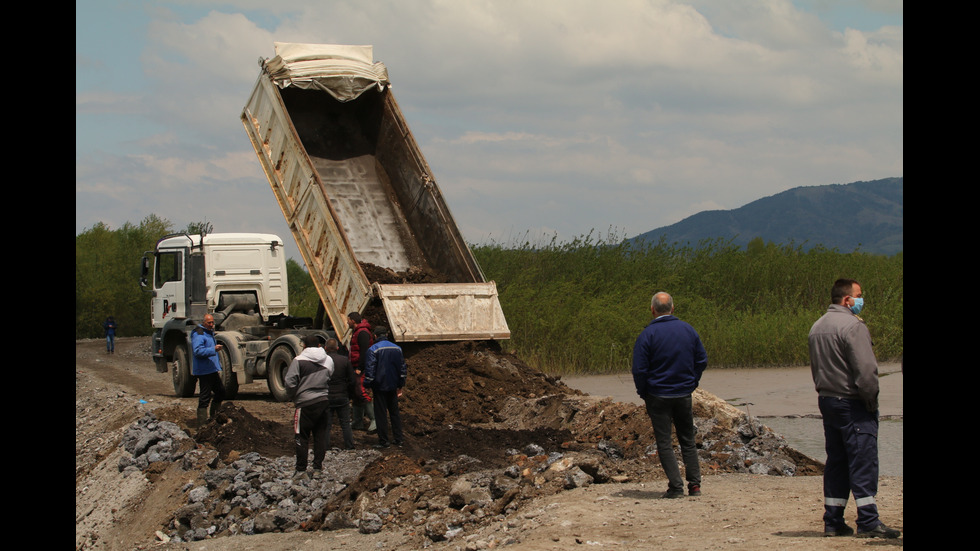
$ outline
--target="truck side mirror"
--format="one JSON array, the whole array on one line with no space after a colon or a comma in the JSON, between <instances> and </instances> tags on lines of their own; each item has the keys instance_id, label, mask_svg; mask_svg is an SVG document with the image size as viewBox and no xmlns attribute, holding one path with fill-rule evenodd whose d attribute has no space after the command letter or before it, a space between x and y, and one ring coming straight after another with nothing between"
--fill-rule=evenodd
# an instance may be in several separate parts
<instances>
[{"instance_id":1,"label":"truck side mirror","mask_svg":"<svg viewBox=\"0 0 980 551\"><path fill-rule=\"evenodd\" d=\"M150 265L149 260L145 255L141 261L141 273L139 281L140 287L146 288L148 284L148 278Z\"/></svg>"}]
</instances>

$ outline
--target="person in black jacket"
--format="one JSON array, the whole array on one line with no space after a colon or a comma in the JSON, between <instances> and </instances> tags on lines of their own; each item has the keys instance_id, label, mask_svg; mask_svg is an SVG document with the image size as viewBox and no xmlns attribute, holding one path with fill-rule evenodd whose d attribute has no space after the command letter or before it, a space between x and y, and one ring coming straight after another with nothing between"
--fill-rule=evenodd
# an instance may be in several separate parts
<instances>
[{"instance_id":1,"label":"person in black jacket","mask_svg":"<svg viewBox=\"0 0 980 551\"><path fill-rule=\"evenodd\" d=\"M327 445L329 446L329 435L331 428L332 418L335 414L340 422L344 445L344 449L353 449L354 445L351 421L351 399L355 391L355 375L349 359L345 356L339 353L339 342L335 339L328 339L325 345L325 350L334 363L334 372L328 383L329 390L328 394L329 408L327 416Z\"/></svg>"}]
</instances>

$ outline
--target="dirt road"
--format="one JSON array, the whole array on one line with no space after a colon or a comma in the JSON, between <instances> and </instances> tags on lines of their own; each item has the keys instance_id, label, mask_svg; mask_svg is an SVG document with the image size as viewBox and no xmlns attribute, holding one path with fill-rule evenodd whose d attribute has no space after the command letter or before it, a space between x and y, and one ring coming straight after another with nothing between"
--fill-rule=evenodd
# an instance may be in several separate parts
<instances>
[{"instance_id":1,"label":"dirt road","mask_svg":"<svg viewBox=\"0 0 980 551\"><path fill-rule=\"evenodd\" d=\"M578 545L619 549L756 549L760 548L855 549L867 546L903 547L904 540L873 540L822 537L821 476L781 476L726 473L706 468L702 497L670 500L660 498L666 484L656 459L640 457L625 463L634 464L614 481L565 491L531 494L516 507L472 524L473 528L448 541L429 542L420 536L424 520L387 526L380 533L364 534L353 528L220 537L187 543L162 543L174 510L187 502L186 487L201 474L171 466L143 476L123 476L116 466L124 453L118 446L123 430L148 411L165 412L192 424L196 398L175 398L168 374L156 374L149 356L148 339L118 339L115 355L106 355L101 340L76 342L76 549L177 549L217 551L319 549L481 549L507 546L515 549L540 550L565 549ZM449 405L451 411L463 416L497 408L496 415L503 415L492 394L515 392L476 376L474 370L451 365L460 380L444 374L442 383L473 389L466 402L477 404L472 410L461 402ZM270 402L264 382L243 386L235 403L260 419L281 423L287 439L291 405ZM884 523L902 530L903 524L903 477L882 477L877 499ZM416 432L417 447L404 450L406 457L427 457L439 447L438 440ZM606 403L607 424L618 431L632 422L649 427L642 418L619 420L610 418L618 406ZM457 441L450 453L462 453L461 446L481 455L480 442L461 439L459 429L453 433ZM427 403L429 418L413 412L412 421L438 426L438 408ZM481 444L496 451L513 444L492 440ZM370 447L373 438L359 432L358 446ZM417 379L414 391L419 394L427 382ZM478 391L486 386L489 392L481 399ZM846 517L853 524L853 504Z\"/></svg>"}]
</instances>

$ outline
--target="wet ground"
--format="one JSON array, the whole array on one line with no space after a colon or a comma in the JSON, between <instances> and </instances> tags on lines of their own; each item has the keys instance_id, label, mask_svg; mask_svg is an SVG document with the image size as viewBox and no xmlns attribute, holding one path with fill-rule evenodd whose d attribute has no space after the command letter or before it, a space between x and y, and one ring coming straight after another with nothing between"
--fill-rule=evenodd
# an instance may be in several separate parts
<instances>
[{"instance_id":1,"label":"wet ground","mask_svg":"<svg viewBox=\"0 0 980 551\"><path fill-rule=\"evenodd\" d=\"M789 444L805 454L820 460L824 459L822 426L809 367L778 367L772 368L708 369L703 376L701 387L754 416L759 417L763 423L784 436ZM903 375L900 364L880 364L880 413L882 417L879 435L880 474L884 476L903 476ZM596 396L610 396L619 401L641 404L642 400L636 395L631 375L627 374L575 377L563 377L561 381L572 387Z\"/></svg>"}]
</instances>

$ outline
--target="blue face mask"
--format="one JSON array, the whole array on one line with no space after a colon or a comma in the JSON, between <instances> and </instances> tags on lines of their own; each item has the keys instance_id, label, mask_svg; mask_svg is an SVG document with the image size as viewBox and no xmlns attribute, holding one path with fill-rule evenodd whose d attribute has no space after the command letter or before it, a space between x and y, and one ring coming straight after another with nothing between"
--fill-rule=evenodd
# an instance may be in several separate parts
<instances>
[{"instance_id":1,"label":"blue face mask","mask_svg":"<svg viewBox=\"0 0 980 551\"><path fill-rule=\"evenodd\" d=\"M851 312L856 315L860 313L863 308L864 302L863 298L857 298L853 298L854 304L850 308Z\"/></svg>"}]
</instances>

